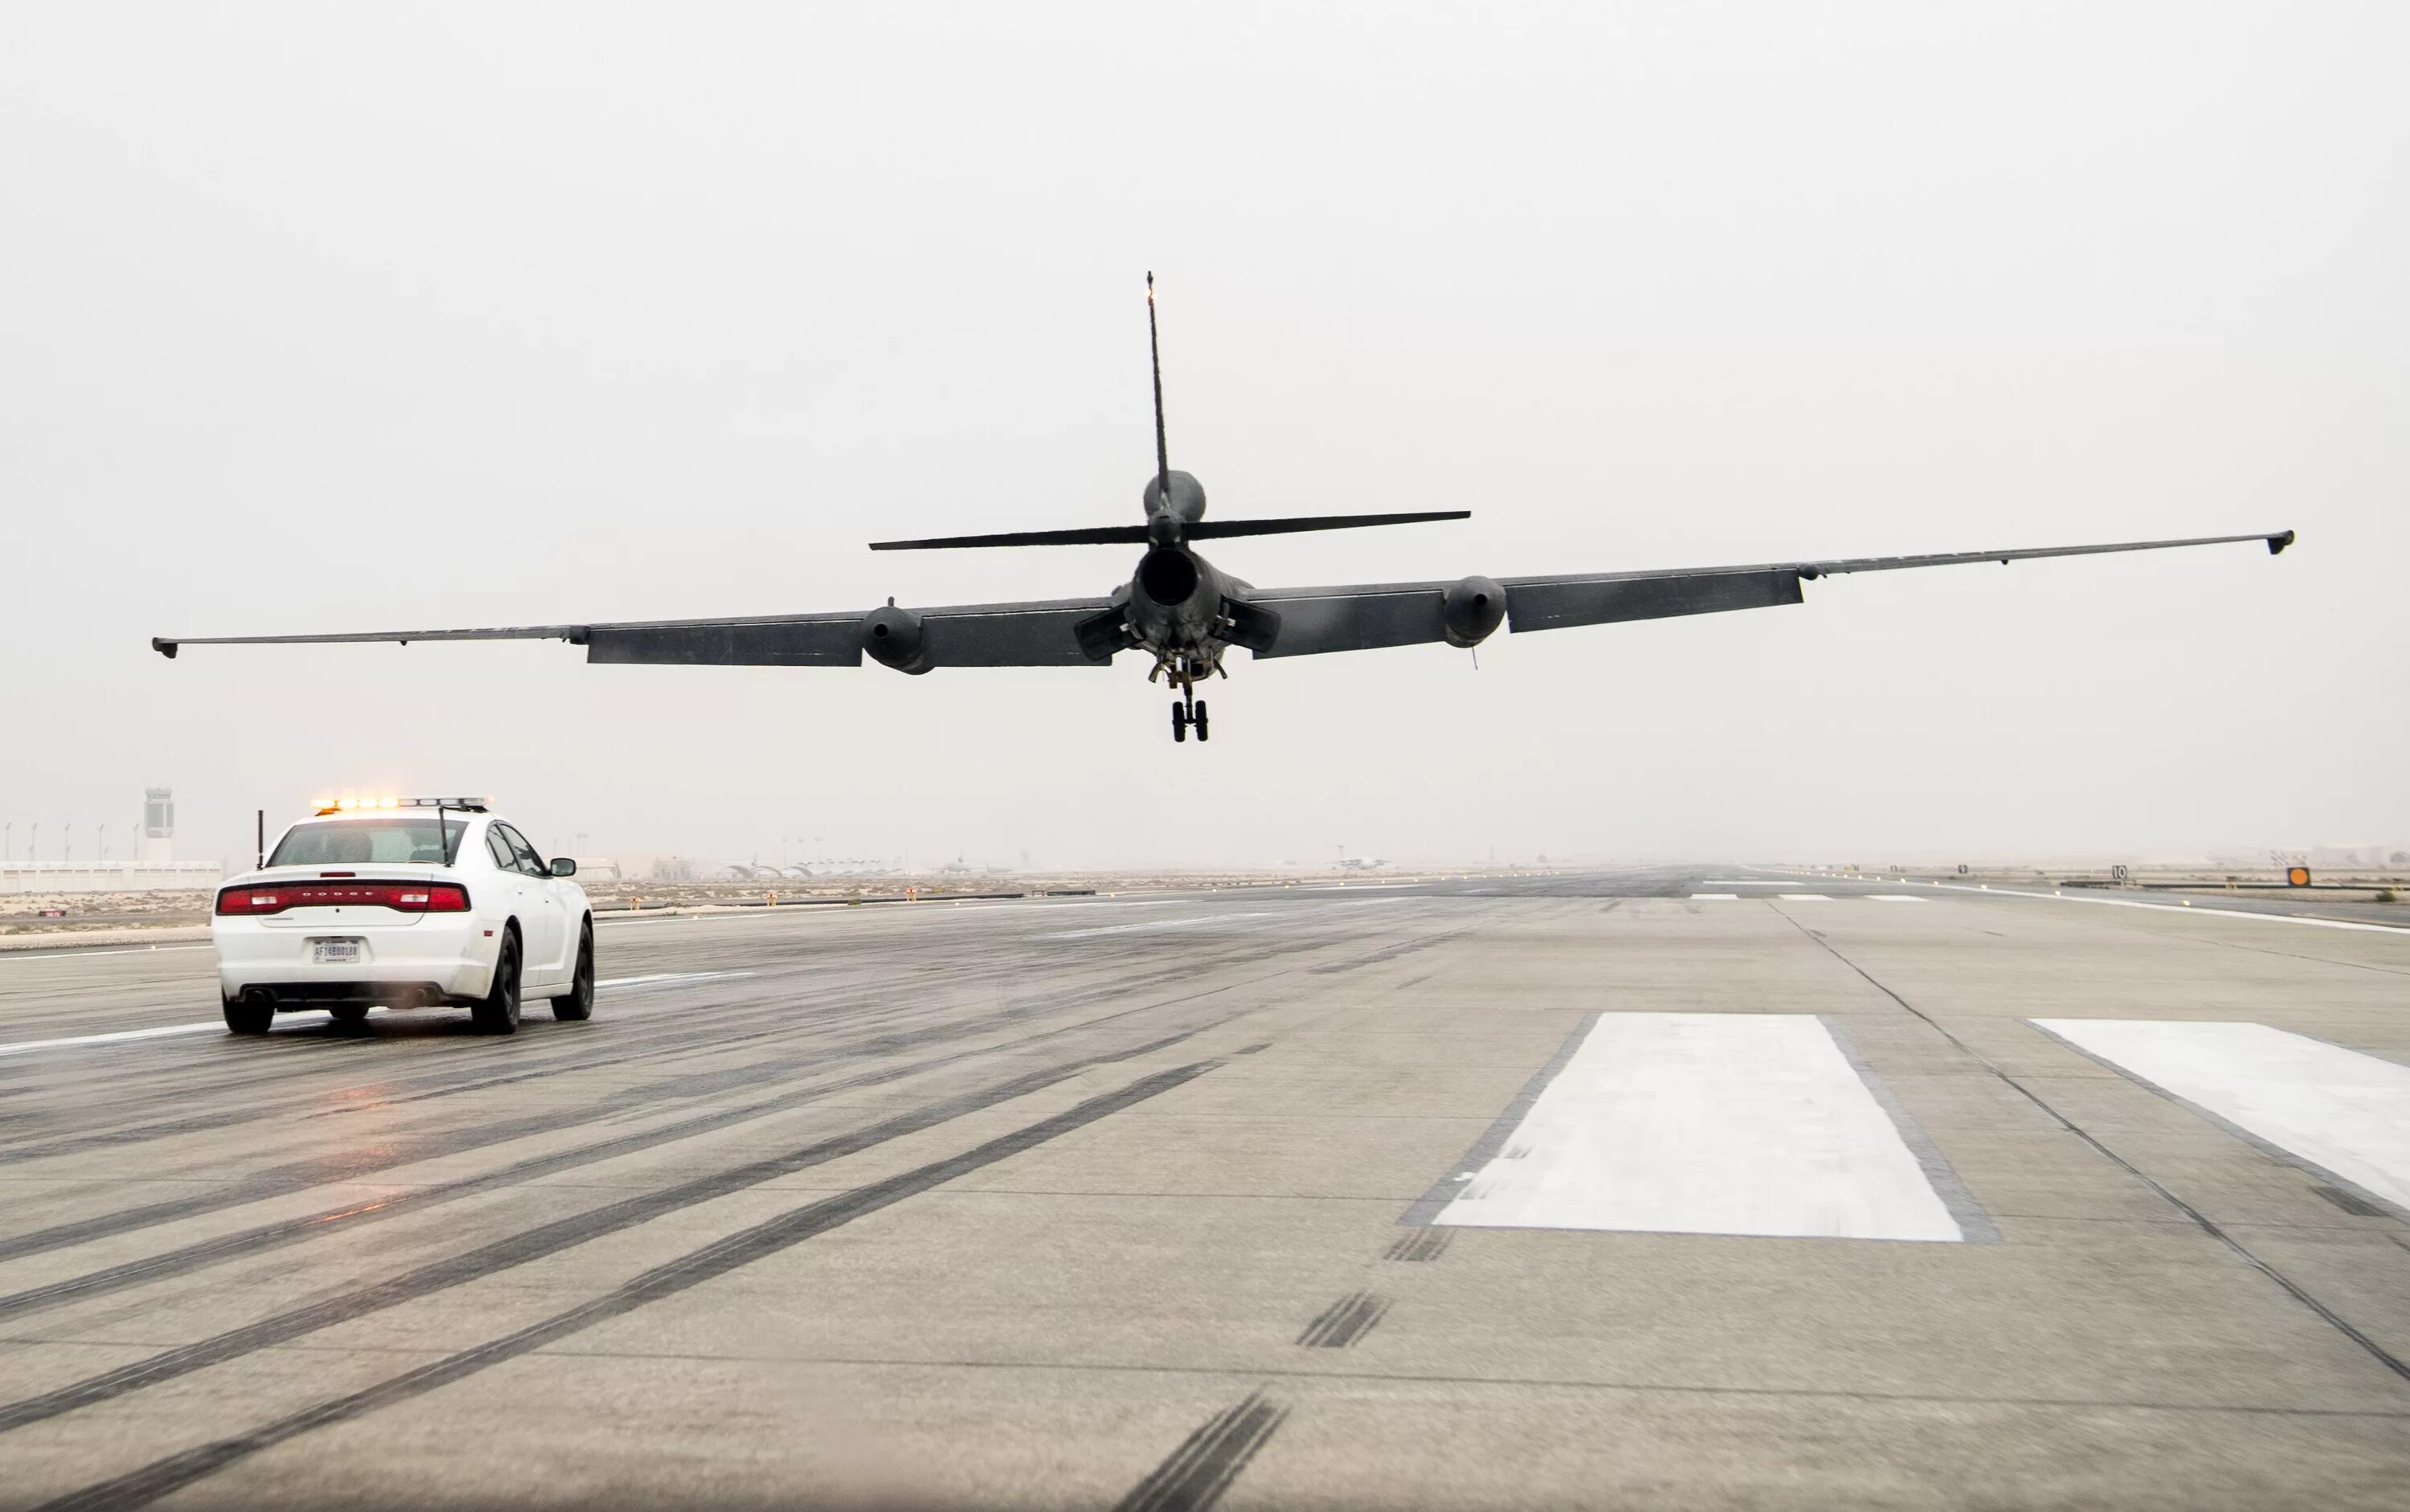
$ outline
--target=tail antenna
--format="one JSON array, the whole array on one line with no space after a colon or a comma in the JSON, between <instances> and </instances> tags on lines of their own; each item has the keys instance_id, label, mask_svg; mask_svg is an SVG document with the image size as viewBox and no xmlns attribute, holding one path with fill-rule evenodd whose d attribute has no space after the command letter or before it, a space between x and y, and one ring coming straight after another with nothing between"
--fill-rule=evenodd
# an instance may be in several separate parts
<instances>
[{"instance_id":1,"label":"tail antenna","mask_svg":"<svg viewBox=\"0 0 2410 1512\"><path fill-rule=\"evenodd\" d=\"M1150 269L1146 275L1151 358L1152 362L1155 434L1158 468L1158 507L1167 508L1172 507L1169 481L1168 447L1166 436L1159 345L1156 325L1154 280Z\"/></svg>"}]
</instances>

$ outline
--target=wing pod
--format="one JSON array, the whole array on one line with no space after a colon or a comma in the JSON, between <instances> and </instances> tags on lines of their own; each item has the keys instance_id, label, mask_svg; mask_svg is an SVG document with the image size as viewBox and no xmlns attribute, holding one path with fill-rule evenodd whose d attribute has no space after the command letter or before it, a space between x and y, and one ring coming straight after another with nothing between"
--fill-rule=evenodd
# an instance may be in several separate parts
<instances>
[{"instance_id":1,"label":"wing pod","mask_svg":"<svg viewBox=\"0 0 2410 1512\"><path fill-rule=\"evenodd\" d=\"M909 675L922 675L931 668L924 653L924 626L921 616L895 606L892 602L864 617L861 632L862 648L878 662Z\"/></svg>"},{"instance_id":2,"label":"wing pod","mask_svg":"<svg viewBox=\"0 0 2410 1512\"><path fill-rule=\"evenodd\" d=\"M1499 627L1507 609L1508 598L1505 589L1495 581L1485 576L1470 575L1449 588L1444 597L1443 622L1446 643L1459 648L1470 648L1484 640Z\"/></svg>"}]
</instances>

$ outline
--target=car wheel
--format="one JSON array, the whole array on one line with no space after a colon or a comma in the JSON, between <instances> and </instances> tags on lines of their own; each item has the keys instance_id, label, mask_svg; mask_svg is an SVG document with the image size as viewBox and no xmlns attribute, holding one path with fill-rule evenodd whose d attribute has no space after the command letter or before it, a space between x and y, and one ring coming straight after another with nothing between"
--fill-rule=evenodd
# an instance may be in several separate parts
<instances>
[{"instance_id":1,"label":"car wheel","mask_svg":"<svg viewBox=\"0 0 2410 1512\"><path fill-rule=\"evenodd\" d=\"M589 922L582 927L573 983L570 992L552 999L552 1011L557 1021L582 1022L590 1018L594 1003L595 984L592 926Z\"/></svg>"},{"instance_id":2,"label":"car wheel","mask_svg":"<svg viewBox=\"0 0 2410 1512\"><path fill-rule=\"evenodd\" d=\"M234 997L221 997L225 1020L230 1032L237 1035L262 1036L268 1033L273 1021L274 1011L272 1003L263 1001L255 1003Z\"/></svg>"},{"instance_id":3,"label":"car wheel","mask_svg":"<svg viewBox=\"0 0 2410 1512\"><path fill-rule=\"evenodd\" d=\"M521 965L519 938L515 929L504 930L492 984L486 996L472 1006L472 1020L479 1032L501 1035L515 1034L521 1017L520 987Z\"/></svg>"},{"instance_id":4,"label":"car wheel","mask_svg":"<svg viewBox=\"0 0 2410 1512\"><path fill-rule=\"evenodd\" d=\"M363 1024L370 1011L370 1004L341 1003L329 1005L328 1011L334 1023L339 1025L353 1026Z\"/></svg>"}]
</instances>

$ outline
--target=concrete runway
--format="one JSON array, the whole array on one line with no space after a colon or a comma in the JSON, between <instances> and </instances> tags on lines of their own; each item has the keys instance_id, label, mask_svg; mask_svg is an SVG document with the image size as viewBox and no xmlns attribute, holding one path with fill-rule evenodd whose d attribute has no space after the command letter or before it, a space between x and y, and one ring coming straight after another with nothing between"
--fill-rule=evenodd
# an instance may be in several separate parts
<instances>
[{"instance_id":1,"label":"concrete runway","mask_svg":"<svg viewBox=\"0 0 2410 1512\"><path fill-rule=\"evenodd\" d=\"M605 923L596 1017L482 1040L460 1012L378 1016L358 1033L296 1024L261 1041L220 1032L206 947L0 957L0 1506L68 1507L808 1505L1124 1507L2391 1507L2410 1501L2410 932L1707 868L1484 882L769 912Z\"/></svg>"}]
</instances>

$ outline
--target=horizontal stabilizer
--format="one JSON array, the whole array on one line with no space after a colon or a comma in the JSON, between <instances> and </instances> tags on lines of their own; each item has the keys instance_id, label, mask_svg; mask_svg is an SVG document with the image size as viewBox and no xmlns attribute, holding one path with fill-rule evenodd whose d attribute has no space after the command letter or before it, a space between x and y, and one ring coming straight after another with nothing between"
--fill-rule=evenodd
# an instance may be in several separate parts
<instances>
[{"instance_id":1,"label":"horizontal stabilizer","mask_svg":"<svg viewBox=\"0 0 2410 1512\"><path fill-rule=\"evenodd\" d=\"M1045 545L1145 545L1149 539L1147 526L1125 526L1002 533L871 543L868 547L873 551Z\"/></svg>"},{"instance_id":2,"label":"horizontal stabilizer","mask_svg":"<svg viewBox=\"0 0 2410 1512\"><path fill-rule=\"evenodd\" d=\"M1183 525L1181 532L1184 539L1197 540L1304 532L1469 518L1469 510L1369 515L1304 516L1196 522ZM1142 525L1016 532L872 543L871 550L935 549L1076 545L1146 545L1150 540L1149 527Z\"/></svg>"},{"instance_id":3,"label":"horizontal stabilizer","mask_svg":"<svg viewBox=\"0 0 2410 1512\"><path fill-rule=\"evenodd\" d=\"M1370 515L1305 516L1197 522L1183 528L1188 540L1292 533L1470 518L1470 510Z\"/></svg>"}]
</instances>

